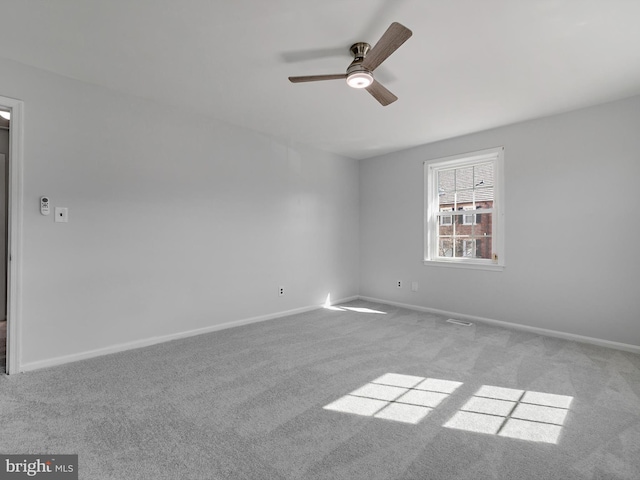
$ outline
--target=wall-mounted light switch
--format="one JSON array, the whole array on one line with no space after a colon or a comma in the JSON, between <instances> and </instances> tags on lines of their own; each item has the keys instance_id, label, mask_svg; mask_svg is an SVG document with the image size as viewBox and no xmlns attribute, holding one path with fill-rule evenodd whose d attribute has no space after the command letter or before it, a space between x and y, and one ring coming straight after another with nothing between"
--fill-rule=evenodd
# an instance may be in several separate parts
<instances>
[{"instance_id":1,"label":"wall-mounted light switch","mask_svg":"<svg viewBox=\"0 0 640 480\"><path fill-rule=\"evenodd\" d=\"M60 222L64 223L68 222L68 208L64 207L55 207L55 222Z\"/></svg>"}]
</instances>

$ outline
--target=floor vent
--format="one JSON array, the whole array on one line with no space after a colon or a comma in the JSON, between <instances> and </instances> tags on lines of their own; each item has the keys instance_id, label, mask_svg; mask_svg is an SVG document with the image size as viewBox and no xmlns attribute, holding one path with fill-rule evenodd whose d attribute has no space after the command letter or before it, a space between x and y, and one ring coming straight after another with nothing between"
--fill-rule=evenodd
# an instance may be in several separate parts
<instances>
[{"instance_id":1,"label":"floor vent","mask_svg":"<svg viewBox=\"0 0 640 480\"><path fill-rule=\"evenodd\" d=\"M468 327L473 325L473 323L455 319L449 318L446 322Z\"/></svg>"}]
</instances>

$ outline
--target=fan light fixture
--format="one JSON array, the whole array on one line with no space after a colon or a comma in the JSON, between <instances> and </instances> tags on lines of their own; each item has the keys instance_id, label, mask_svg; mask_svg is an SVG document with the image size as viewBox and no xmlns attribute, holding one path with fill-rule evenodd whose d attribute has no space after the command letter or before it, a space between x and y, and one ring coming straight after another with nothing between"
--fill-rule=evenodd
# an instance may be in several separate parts
<instances>
[{"instance_id":1,"label":"fan light fixture","mask_svg":"<svg viewBox=\"0 0 640 480\"><path fill-rule=\"evenodd\" d=\"M357 89L364 89L374 97L382 106L386 106L394 102L398 99L395 95L374 79L373 73L375 69L412 36L412 31L397 22L393 22L373 48L367 42L358 42L352 45L349 50L354 58L344 74L331 74L296 76L289 76L289 82L298 83L345 79L348 86Z\"/></svg>"},{"instance_id":2,"label":"fan light fixture","mask_svg":"<svg viewBox=\"0 0 640 480\"><path fill-rule=\"evenodd\" d=\"M373 82L373 77L371 73L364 71L358 71L360 72L355 72L349 75L346 80L347 83L350 87L359 89L369 87Z\"/></svg>"}]
</instances>

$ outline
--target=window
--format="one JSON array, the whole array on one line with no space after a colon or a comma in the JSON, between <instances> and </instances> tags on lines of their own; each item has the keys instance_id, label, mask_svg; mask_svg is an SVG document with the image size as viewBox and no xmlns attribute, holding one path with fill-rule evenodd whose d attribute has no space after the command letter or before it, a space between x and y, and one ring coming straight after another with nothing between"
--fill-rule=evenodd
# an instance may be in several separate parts
<instances>
[{"instance_id":1,"label":"window","mask_svg":"<svg viewBox=\"0 0 640 480\"><path fill-rule=\"evenodd\" d=\"M463 214L462 217L462 221L463 225L475 225L476 223L476 215L474 214ZM466 206L461 208L465 211L473 210L475 208L472 206Z\"/></svg>"},{"instance_id":2,"label":"window","mask_svg":"<svg viewBox=\"0 0 640 480\"><path fill-rule=\"evenodd\" d=\"M440 218L440 225L452 225L453 219L452 215L442 215L438 218ZM451 211L451 209L446 210L446 209L440 211Z\"/></svg>"},{"instance_id":3,"label":"window","mask_svg":"<svg viewBox=\"0 0 640 480\"><path fill-rule=\"evenodd\" d=\"M504 266L503 189L504 147L491 149L425 162L426 199L425 232L425 264L434 264L477 268L500 269Z\"/></svg>"}]
</instances>

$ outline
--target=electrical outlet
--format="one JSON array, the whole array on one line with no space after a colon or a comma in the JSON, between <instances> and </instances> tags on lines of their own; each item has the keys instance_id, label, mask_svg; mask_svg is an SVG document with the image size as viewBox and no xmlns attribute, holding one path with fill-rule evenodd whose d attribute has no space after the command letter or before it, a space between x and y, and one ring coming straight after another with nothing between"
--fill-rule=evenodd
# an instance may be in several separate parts
<instances>
[{"instance_id":1,"label":"electrical outlet","mask_svg":"<svg viewBox=\"0 0 640 480\"><path fill-rule=\"evenodd\" d=\"M418 282L414 281L413 281L411 285L411 289L413 292L417 292L418 290Z\"/></svg>"},{"instance_id":2,"label":"electrical outlet","mask_svg":"<svg viewBox=\"0 0 640 480\"><path fill-rule=\"evenodd\" d=\"M68 208L64 207L55 207L55 222L60 223L64 223L68 222Z\"/></svg>"},{"instance_id":3,"label":"electrical outlet","mask_svg":"<svg viewBox=\"0 0 640 480\"><path fill-rule=\"evenodd\" d=\"M285 292L284 287L282 286L280 286L278 290L278 295L280 296L284 296Z\"/></svg>"},{"instance_id":4,"label":"electrical outlet","mask_svg":"<svg viewBox=\"0 0 640 480\"><path fill-rule=\"evenodd\" d=\"M397 288L402 288L402 280L398 280L396 284Z\"/></svg>"}]
</instances>

